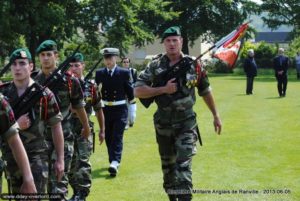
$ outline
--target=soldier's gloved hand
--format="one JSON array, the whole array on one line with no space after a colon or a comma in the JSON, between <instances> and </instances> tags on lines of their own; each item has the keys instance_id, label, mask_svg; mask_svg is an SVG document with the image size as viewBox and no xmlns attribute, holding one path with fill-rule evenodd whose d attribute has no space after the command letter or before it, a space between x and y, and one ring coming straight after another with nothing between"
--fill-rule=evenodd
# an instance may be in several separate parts
<instances>
[{"instance_id":1,"label":"soldier's gloved hand","mask_svg":"<svg viewBox=\"0 0 300 201\"><path fill-rule=\"evenodd\" d=\"M136 117L136 112L137 108L136 103L132 103L134 104L129 104L128 109L128 114L129 114L128 116L129 126L132 127L135 121Z\"/></svg>"},{"instance_id":2,"label":"soldier's gloved hand","mask_svg":"<svg viewBox=\"0 0 300 201\"><path fill-rule=\"evenodd\" d=\"M17 121L19 125L19 127L21 130L25 130L31 126L31 120L30 122L29 114L27 113L25 114L20 117L19 118Z\"/></svg>"},{"instance_id":3,"label":"soldier's gloved hand","mask_svg":"<svg viewBox=\"0 0 300 201\"><path fill-rule=\"evenodd\" d=\"M100 146L102 144L105 138L105 132L102 130L100 130L99 133L99 138Z\"/></svg>"}]
</instances>

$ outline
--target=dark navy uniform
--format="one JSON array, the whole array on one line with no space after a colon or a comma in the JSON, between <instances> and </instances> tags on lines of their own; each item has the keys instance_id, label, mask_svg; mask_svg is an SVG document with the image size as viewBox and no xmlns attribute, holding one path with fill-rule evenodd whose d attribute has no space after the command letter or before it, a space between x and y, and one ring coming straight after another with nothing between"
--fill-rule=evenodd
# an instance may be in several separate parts
<instances>
[{"instance_id":1,"label":"dark navy uniform","mask_svg":"<svg viewBox=\"0 0 300 201\"><path fill-rule=\"evenodd\" d=\"M127 121L128 111L126 103L127 98L130 103L134 103L133 87L130 81L130 76L129 71L118 66L114 66L112 75L109 74L108 68L103 68L97 71L95 79L96 83L101 91L104 106L103 110L105 119L105 139L108 151L109 157L109 162L116 161L120 164L123 145L123 134Z\"/></svg>"},{"instance_id":2,"label":"dark navy uniform","mask_svg":"<svg viewBox=\"0 0 300 201\"><path fill-rule=\"evenodd\" d=\"M283 55L283 51L285 50L281 49L282 53L282 54L280 54L273 59L273 66L275 71L275 75L277 82L277 86L278 92L280 97L284 97L286 95L286 91L287 87L288 79L287 73L289 64L289 58ZM283 73L280 73L281 72Z\"/></svg>"}]
</instances>

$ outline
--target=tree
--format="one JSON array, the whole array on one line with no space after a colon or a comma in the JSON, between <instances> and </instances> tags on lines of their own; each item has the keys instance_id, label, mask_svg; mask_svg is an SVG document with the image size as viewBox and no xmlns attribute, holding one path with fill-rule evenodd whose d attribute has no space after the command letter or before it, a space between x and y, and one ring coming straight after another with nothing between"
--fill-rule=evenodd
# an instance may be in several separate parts
<instances>
[{"instance_id":1,"label":"tree","mask_svg":"<svg viewBox=\"0 0 300 201\"><path fill-rule=\"evenodd\" d=\"M264 0L261 6L261 11L267 13L267 17L263 17L264 22L271 28L276 28L282 25L286 25L293 26L294 28L294 32L298 35L300 34L299 29L300 31L300 5L299 0L288 0L290 1L282 0Z\"/></svg>"},{"instance_id":2,"label":"tree","mask_svg":"<svg viewBox=\"0 0 300 201\"><path fill-rule=\"evenodd\" d=\"M215 38L219 38L225 35L230 32L244 21L248 15L248 13L255 12L257 11L256 4L252 2L240 0L228 0L224 1L214 0L210 1L206 0L201 1L197 0L183 1L185 0L174 0L173 3L168 6L169 10L173 10L180 13L178 18L176 18L168 22L166 22L162 25L160 30L157 31L160 36L164 30L170 26L178 25L182 28L183 46L183 52L187 54L190 53L188 49L189 45L194 45L194 41L200 37L204 35L203 40L214 40Z\"/></svg>"},{"instance_id":3,"label":"tree","mask_svg":"<svg viewBox=\"0 0 300 201\"><path fill-rule=\"evenodd\" d=\"M9 46L2 45L4 48L0 49L1 56L8 55L6 49L12 50L20 37L24 36L27 46L34 57L37 46L45 39L52 39L57 42L60 50L66 43L68 47L75 47L74 43L84 44L85 50L90 53L88 50L97 50L101 47L107 46L111 46L120 48L122 54L126 53L131 45L142 46L153 41L155 37L155 33L148 24L148 18L152 23L166 21L176 16L176 12L168 11L165 8L169 3L162 0L150 0L146 1L140 0L118 0L114 1L104 0L67 0L63 1L51 0L10 0L8 1L0 1L0 26L1 30L8 30L5 33L1 31L0 35L1 37L0 44L5 44ZM17 41L11 45L12 41Z\"/></svg>"},{"instance_id":4,"label":"tree","mask_svg":"<svg viewBox=\"0 0 300 201\"><path fill-rule=\"evenodd\" d=\"M142 0L118 0L114 1L104 0L92 0L86 8L90 12L84 12L88 23L84 22L79 27L95 27L94 32L102 33L104 36L104 46L120 47L121 54L127 53L130 46L134 45L140 47L154 40L155 36L155 31L151 30L156 26L150 26L154 23L170 20L177 14L166 9L166 6L170 4L170 2L165 2L162 0L150 0L146 1ZM86 34L87 38L93 38L95 34Z\"/></svg>"}]
</instances>

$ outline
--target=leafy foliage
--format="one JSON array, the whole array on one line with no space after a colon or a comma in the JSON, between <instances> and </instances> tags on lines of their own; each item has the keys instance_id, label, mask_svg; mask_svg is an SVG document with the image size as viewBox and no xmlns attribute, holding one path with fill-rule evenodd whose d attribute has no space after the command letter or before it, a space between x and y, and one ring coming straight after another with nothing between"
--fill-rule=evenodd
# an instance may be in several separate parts
<instances>
[{"instance_id":1,"label":"leafy foliage","mask_svg":"<svg viewBox=\"0 0 300 201\"><path fill-rule=\"evenodd\" d=\"M300 28L300 5L299 0L288 0L290 1L282 0L264 0L261 6L261 11L266 12L267 12L267 17L263 17L263 19L267 25L271 28L276 28L280 26L281 25L289 25L294 27L294 30L295 34L299 35L299 32L295 32Z\"/></svg>"}]
</instances>

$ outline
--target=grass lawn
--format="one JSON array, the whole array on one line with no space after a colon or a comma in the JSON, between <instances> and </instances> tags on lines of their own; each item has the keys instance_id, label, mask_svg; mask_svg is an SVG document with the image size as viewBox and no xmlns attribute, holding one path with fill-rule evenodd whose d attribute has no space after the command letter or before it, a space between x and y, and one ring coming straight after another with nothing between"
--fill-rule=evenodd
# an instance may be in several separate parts
<instances>
[{"instance_id":1,"label":"grass lawn","mask_svg":"<svg viewBox=\"0 0 300 201\"><path fill-rule=\"evenodd\" d=\"M249 96L245 95L245 77L229 75L225 76L211 76L210 79L217 105L223 124L222 136L217 136L214 132L211 115L201 98L197 97L195 108L203 142L203 148L198 145L198 153L193 159L193 180L195 193L193 200L207 200L211 201L222 200L252 200L300 200L300 93L300 81L295 81L295 76L291 76L288 85L287 96L283 98L278 98L276 82L272 75L263 75L256 78L254 82L254 95ZM137 120L134 126L125 132L123 156L119 174L114 178L109 177L107 170L108 166L107 152L104 144L100 146L97 144L95 152L91 157L93 182L91 192L88 201L162 201L167 199L162 186L162 175L160 161L153 127L152 116L156 108L154 104L147 110L138 102ZM7 190L5 184L3 190Z\"/></svg>"},{"instance_id":2,"label":"grass lawn","mask_svg":"<svg viewBox=\"0 0 300 201\"><path fill-rule=\"evenodd\" d=\"M214 132L211 115L201 98L198 98L195 108L197 113L204 147L198 147L198 153L193 160L193 173L194 189L199 192L194 194L194 200L300 200L300 97L299 93L300 83L292 77L288 84L287 97L283 98L278 98L275 78L266 75L256 78L254 85L254 96L245 96L245 78L241 76L210 77L216 102L223 122L223 131L221 136L217 136ZM137 120L134 127L125 132L123 157L119 175L115 178L110 178L107 171L108 163L107 154L105 145L95 147L96 151L91 158L93 169L93 185L88 200L119 201L159 201L167 199L162 187L162 174L152 121L152 116L157 106L153 105L147 110L138 104ZM249 194L253 190L258 191L258 194ZM220 194L216 191L222 192L226 194ZM234 189L237 193L233 194Z\"/></svg>"}]
</instances>

